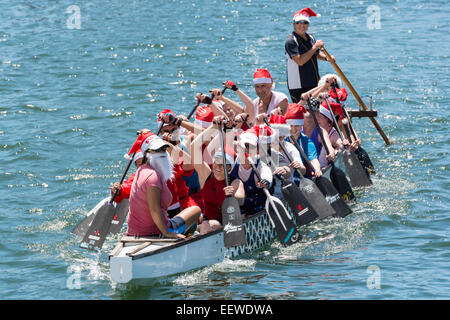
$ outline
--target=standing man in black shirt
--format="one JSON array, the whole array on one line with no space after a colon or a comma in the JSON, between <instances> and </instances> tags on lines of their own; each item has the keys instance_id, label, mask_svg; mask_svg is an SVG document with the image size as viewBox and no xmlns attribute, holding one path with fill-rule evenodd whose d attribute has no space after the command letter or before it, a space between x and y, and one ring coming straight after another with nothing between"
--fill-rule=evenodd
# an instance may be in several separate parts
<instances>
[{"instance_id":1,"label":"standing man in black shirt","mask_svg":"<svg viewBox=\"0 0 450 320\"><path fill-rule=\"evenodd\" d=\"M292 100L295 103L299 102L302 94L317 86L320 78L317 61L317 59L327 61L326 55L320 51L324 44L322 40L315 40L315 38L307 33L309 25L309 17L314 16L319 16L314 11L309 8L305 8L293 14L293 22L294 30L285 43L285 47L287 62L287 80L289 92ZM336 59L332 56L333 63Z\"/></svg>"}]
</instances>

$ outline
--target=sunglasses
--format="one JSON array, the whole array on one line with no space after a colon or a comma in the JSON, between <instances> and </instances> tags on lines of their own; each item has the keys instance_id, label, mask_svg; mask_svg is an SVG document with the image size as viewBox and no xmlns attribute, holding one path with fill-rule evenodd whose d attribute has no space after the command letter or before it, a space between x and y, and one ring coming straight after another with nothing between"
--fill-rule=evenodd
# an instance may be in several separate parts
<instances>
[{"instance_id":1,"label":"sunglasses","mask_svg":"<svg viewBox=\"0 0 450 320\"><path fill-rule=\"evenodd\" d=\"M306 24L306 25L310 23L307 21L298 21L293 23L298 24Z\"/></svg>"}]
</instances>

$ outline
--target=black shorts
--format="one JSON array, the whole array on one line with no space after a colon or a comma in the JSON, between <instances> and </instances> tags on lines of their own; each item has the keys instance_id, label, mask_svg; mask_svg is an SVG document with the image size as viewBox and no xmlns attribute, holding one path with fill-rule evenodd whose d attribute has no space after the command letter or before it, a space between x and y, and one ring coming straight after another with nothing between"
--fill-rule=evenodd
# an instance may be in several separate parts
<instances>
[{"instance_id":1,"label":"black shorts","mask_svg":"<svg viewBox=\"0 0 450 320\"><path fill-rule=\"evenodd\" d=\"M300 100L301 95L306 92L316 87L308 87L308 88L290 89L289 90L290 96L293 103L298 103Z\"/></svg>"}]
</instances>

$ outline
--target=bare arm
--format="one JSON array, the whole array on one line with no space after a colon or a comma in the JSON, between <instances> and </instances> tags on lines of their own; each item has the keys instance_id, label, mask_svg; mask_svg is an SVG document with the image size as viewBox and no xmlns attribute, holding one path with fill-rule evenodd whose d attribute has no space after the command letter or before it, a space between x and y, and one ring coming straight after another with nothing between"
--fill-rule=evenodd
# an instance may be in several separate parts
<instances>
[{"instance_id":1,"label":"bare arm","mask_svg":"<svg viewBox=\"0 0 450 320\"><path fill-rule=\"evenodd\" d=\"M146 187L146 199L148 208L150 212L152 218L154 222L163 235L167 237L176 237L185 238L185 236L178 234L173 233L168 231L167 227L164 222L161 211L160 206L160 202L161 190L156 187Z\"/></svg>"},{"instance_id":2,"label":"bare arm","mask_svg":"<svg viewBox=\"0 0 450 320\"><path fill-rule=\"evenodd\" d=\"M235 190L234 196L237 200L240 205L243 205L245 200L245 191L243 183L240 179L235 179L231 184L231 186L233 186Z\"/></svg>"},{"instance_id":3,"label":"bare arm","mask_svg":"<svg viewBox=\"0 0 450 320\"><path fill-rule=\"evenodd\" d=\"M293 56L291 59L296 63L301 66L302 66L309 61L316 52L318 50L323 46L323 41L321 40L317 40L314 44L311 49L307 51L307 52L300 55Z\"/></svg>"}]
</instances>

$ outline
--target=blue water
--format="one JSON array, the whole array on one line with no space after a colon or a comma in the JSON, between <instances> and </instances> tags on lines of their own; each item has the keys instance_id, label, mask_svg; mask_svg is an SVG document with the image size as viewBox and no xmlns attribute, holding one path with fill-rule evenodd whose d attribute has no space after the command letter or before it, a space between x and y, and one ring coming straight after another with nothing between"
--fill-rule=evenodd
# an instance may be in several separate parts
<instances>
[{"instance_id":1,"label":"blue water","mask_svg":"<svg viewBox=\"0 0 450 320\"><path fill-rule=\"evenodd\" d=\"M248 256L157 281L147 286L116 285L110 281L107 257L117 239L109 237L101 254L79 249L79 240L69 232L99 200L107 196L109 185L120 179L126 163L123 156L135 138L135 130L143 128L156 129L155 116L163 107L187 114L194 104L194 93L205 92L231 78L251 97L256 97L250 82L255 68L268 67L276 83L276 90L287 93L284 51L284 41L292 28L290 21L293 12L302 8L298 1L94 1L0 1L0 192L2 200L0 211L0 299L446 299L450 298L449 137L449 20L450 6L448 1L321 1L308 4L323 17L312 18L309 32L320 38L366 103L373 97L373 105L379 114L377 120L394 144L387 147L368 119L355 119L355 126L377 170L373 187L357 191L358 204L353 207L354 213L344 218L317 222L301 229L304 238L300 244L284 249L276 242ZM372 27L367 9L373 4L380 9L381 25ZM76 22L65 9L76 4L80 10L79 30ZM330 64L319 62L321 75L334 71ZM81 276L77 287L71 281L74 275ZM350 96L348 106L356 108L355 100Z\"/></svg>"}]
</instances>

